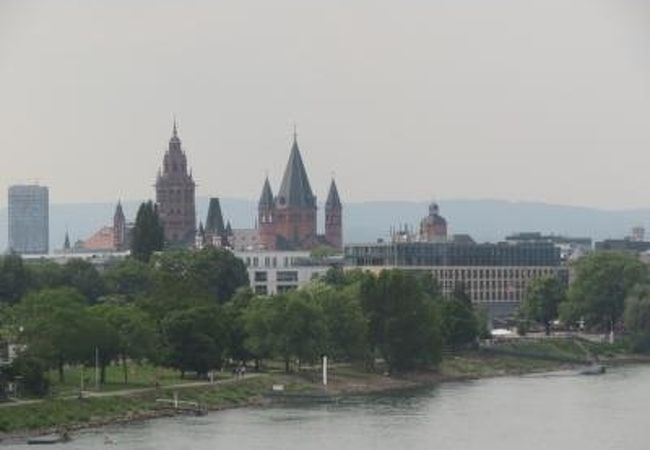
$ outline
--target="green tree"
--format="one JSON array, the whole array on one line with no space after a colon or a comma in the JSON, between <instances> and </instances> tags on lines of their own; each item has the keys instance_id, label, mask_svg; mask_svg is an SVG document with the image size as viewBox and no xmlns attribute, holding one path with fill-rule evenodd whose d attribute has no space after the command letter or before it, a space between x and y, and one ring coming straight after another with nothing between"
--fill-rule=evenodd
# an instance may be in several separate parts
<instances>
[{"instance_id":1,"label":"green tree","mask_svg":"<svg viewBox=\"0 0 650 450\"><path fill-rule=\"evenodd\" d=\"M451 296L443 301L441 309L442 319L442 331L444 338L445 344L453 350L475 343L479 332L479 326L476 314L470 299L461 283L458 283L455 287L454 291Z\"/></svg>"},{"instance_id":2,"label":"green tree","mask_svg":"<svg viewBox=\"0 0 650 450\"><path fill-rule=\"evenodd\" d=\"M134 258L144 262L148 262L152 254L163 249L165 244L164 237L164 230L158 214L157 208L151 200L141 204L138 210L135 223L132 234L131 251Z\"/></svg>"},{"instance_id":3,"label":"green tree","mask_svg":"<svg viewBox=\"0 0 650 450\"><path fill-rule=\"evenodd\" d=\"M630 341L633 351L646 353L650 351L650 284L644 283L635 287L625 301L624 322L626 331L630 334Z\"/></svg>"},{"instance_id":4,"label":"green tree","mask_svg":"<svg viewBox=\"0 0 650 450\"><path fill-rule=\"evenodd\" d=\"M150 356L155 347L157 336L155 326L149 315L134 305L99 304L92 307L91 312L105 324L112 328L109 344L102 353L107 357L117 355L123 367L123 378L124 384L128 384L128 373L127 360L138 361Z\"/></svg>"},{"instance_id":5,"label":"green tree","mask_svg":"<svg viewBox=\"0 0 650 450\"><path fill-rule=\"evenodd\" d=\"M63 285L76 289L84 295L89 303L95 303L100 296L104 294L105 290L104 282L95 266L89 262L77 258L73 258L65 263L62 268Z\"/></svg>"},{"instance_id":6,"label":"green tree","mask_svg":"<svg viewBox=\"0 0 650 450\"><path fill-rule=\"evenodd\" d=\"M324 352L331 358L341 360L366 360L369 356L368 331L368 321L364 315L359 298L358 285L346 286L337 289L322 283L316 282L304 290L304 294L314 303L321 307L325 323L326 335Z\"/></svg>"},{"instance_id":7,"label":"green tree","mask_svg":"<svg viewBox=\"0 0 650 450\"><path fill-rule=\"evenodd\" d=\"M561 306L561 316L568 321L574 321L583 316L588 327L613 331L615 325L622 316L624 309L624 302L636 285L644 281L647 277L647 268L636 256L624 253L605 251L598 251L579 260L575 267L575 280L569 288L566 302Z\"/></svg>"},{"instance_id":8,"label":"green tree","mask_svg":"<svg viewBox=\"0 0 650 450\"><path fill-rule=\"evenodd\" d=\"M566 288L563 282L557 276L545 276L533 280L527 289L525 297L521 306L522 314L525 319L535 321L543 325L545 330L546 335L550 335L551 324L553 320L557 319L559 312L559 305L566 299Z\"/></svg>"},{"instance_id":9,"label":"green tree","mask_svg":"<svg viewBox=\"0 0 650 450\"><path fill-rule=\"evenodd\" d=\"M19 301L21 297L25 294L28 288L28 273L24 267L22 258L16 254L8 254L0 259L0 302L4 302L10 304L14 304Z\"/></svg>"},{"instance_id":10,"label":"green tree","mask_svg":"<svg viewBox=\"0 0 650 450\"><path fill-rule=\"evenodd\" d=\"M28 294L15 308L16 323L23 331L19 334L21 343L26 345L30 356L43 360L51 367L58 368L60 381L64 380L64 364L79 362L87 358L89 353L93 351L93 343L88 341L89 322L84 306L84 297L76 290L69 288L54 288Z\"/></svg>"},{"instance_id":11,"label":"green tree","mask_svg":"<svg viewBox=\"0 0 650 450\"><path fill-rule=\"evenodd\" d=\"M420 366L436 365L441 359L443 341L440 326L440 317L436 307L436 303L427 293L415 274L394 269L382 271L378 277L367 276L360 286L361 303L365 313L369 320L370 338L371 345L377 348L391 369L399 371L410 370Z\"/></svg>"},{"instance_id":12,"label":"green tree","mask_svg":"<svg viewBox=\"0 0 650 450\"><path fill-rule=\"evenodd\" d=\"M248 305L243 311L242 318L244 329L244 348L254 357L256 364L256 368L260 366L262 360L272 357L274 350L274 342L276 338L275 327L279 320L275 318L281 313L276 305L277 296L273 298L269 297L256 296L251 299Z\"/></svg>"},{"instance_id":13,"label":"green tree","mask_svg":"<svg viewBox=\"0 0 650 450\"><path fill-rule=\"evenodd\" d=\"M53 261L44 260L42 261L34 261L25 266L28 272L29 276L31 290L36 291L51 288L63 287L66 283L63 267L64 266Z\"/></svg>"},{"instance_id":14,"label":"green tree","mask_svg":"<svg viewBox=\"0 0 650 450\"><path fill-rule=\"evenodd\" d=\"M249 286L238 289L230 302L224 305L224 312L227 318L229 338L228 337L229 347L226 355L234 361L240 361L245 362L252 359L255 359L255 355L247 347L246 342L249 336L246 330L246 311L250 308L255 296ZM256 369L259 369L259 360L256 359Z\"/></svg>"},{"instance_id":15,"label":"green tree","mask_svg":"<svg viewBox=\"0 0 650 450\"><path fill-rule=\"evenodd\" d=\"M248 286L248 276L246 268L242 261L226 250L209 247L198 251L183 250L167 251L159 254L153 259L154 291L153 297L160 303L163 309L177 309L184 306L188 298L205 300L211 303L224 303L230 300L237 289Z\"/></svg>"},{"instance_id":16,"label":"green tree","mask_svg":"<svg viewBox=\"0 0 650 450\"><path fill-rule=\"evenodd\" d=\"M228 331L224 313L219 305L196 307L180 311L171 312L162 322L162 330L167 352L167 361L170 366L179 369L183 377L187 371L194 371L200 376L207 374L211 370L221 368L227 346Z\"/></svg>"},{"instance_id":17,"label":"green tree","mask_svg":"<svg viewBox=\"0 0 650 450\"><path fill-rule=\"evenodd\" d=\"M49 393L50 383L47 377L47 365L42 359L32 356L26 353L17 356L12 362L7 371L8 378L14 381L20 381L20 386L22 390L31 395L42 397Z\"/></svg>"},{"instance_id":18,"label":"green tree","mask_svg":"<svg viewBox=\"0 0 650 450\"><path fill-rule=\"evenodd\" d=\"M153 285L153 279L149 265L133 258L127 258L109 267L103 275L108 293L122 296L129 300L147 295L151 292Z\"/></svg>"},{"instance_id":19,"label":"green tree","mask_svg":"<svg viewBox=\"0 0 650 450\"><path fill-rule=\"evenodd\" d=\"M279 314L275 314L273 328L276 336L275 343L277 354L282 357L285 362L285 371L289 370L289 362L293 359L298 360L298 369L303 362L310 363L316 361L325 349L326 327L323 313L319 306L308 298L303 291L297 290L274 298L280 308Z\"/></svg>"}]
</instances>

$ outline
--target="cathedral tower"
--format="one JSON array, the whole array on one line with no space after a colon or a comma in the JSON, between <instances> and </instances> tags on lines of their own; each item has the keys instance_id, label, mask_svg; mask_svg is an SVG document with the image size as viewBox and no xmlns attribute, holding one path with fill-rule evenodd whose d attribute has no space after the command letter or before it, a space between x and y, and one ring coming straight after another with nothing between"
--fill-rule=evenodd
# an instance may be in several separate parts
<instances>
[{"instance_id":1,"label":"cathedral tower","mask_svg":"<svg viewBox=\"0 0 650 450\"><path fill-rule=\"evenodd\" d=\"M332 179L328 195L325 206L325 238L328 244L337 249L341 250L343 246L342 235L342 206L335 181Z\"/></svg>"},{"instance_id":2,"label":"cathedral tower","mask_svg":"<svg viewBox=\"0 0 650 450\"><path fill-rule=\"evenodd\" d=\"M258 205L258 229L259 241L262 246L267 249L275 249L276 243L276 237L274 227L274 199L268 177L265 180Z\"/></svg>"},{"instance_id":3,"label":"cathedral tower","mask_svg":"<svg viewBox=\"0 0 650 450\"><path fill-rule=\"evenodd\" d=\"M187 158L181 147L181 142L178 136L176 123L174 120L173 134L169 142L169 146L164 156L162 170L158 174L156 185L156 199L159 215L164 228L165 239L167 243L174 245L185 245L193 243L196 229L195 194L195 183L187 166Z\"/></svg>"},{"instance_id":4,"label":"cathedral tower","mask_svg":"<svg viewBox=\"0 0 650 450\"><path fill-rule=\"evenodd\" d=\"M296 134L294 132L294 138L289 158L275 202L273 219L277 242L276 247L289 250L310 248L316 245L317 221L317 202L310 185L297 142Z\"/></svg>"},{"instance_id":5,"label":"cathedral tower","mask_svg":"<svg viewBox=\"0 0 650 450\"><path fill-rule=\"evenodd\" d=\"M119 200L114 214L113 221L113 248L117 251L123 251L127 249L127 234L126 221L121 203Z\"/></svg>"}]
</instances>

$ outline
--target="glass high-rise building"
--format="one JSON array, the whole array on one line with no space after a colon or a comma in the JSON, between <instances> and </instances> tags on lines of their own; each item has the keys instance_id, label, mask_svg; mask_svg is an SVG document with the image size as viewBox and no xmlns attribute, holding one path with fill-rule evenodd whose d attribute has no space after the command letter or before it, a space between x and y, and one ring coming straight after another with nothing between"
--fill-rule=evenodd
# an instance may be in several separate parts
<instances>
[{"instance_id":1,"label":"glass high-rise building","mask_svg":"<svg viewBox=\"0 0 650 450\"><path fill-rule=\"evenodd\" d=\"M47 187L35 185L14 185L8 189L8 228L9 250L19 254L46 254L49 250L49 196Z\"/></svg>"}]
</instances>

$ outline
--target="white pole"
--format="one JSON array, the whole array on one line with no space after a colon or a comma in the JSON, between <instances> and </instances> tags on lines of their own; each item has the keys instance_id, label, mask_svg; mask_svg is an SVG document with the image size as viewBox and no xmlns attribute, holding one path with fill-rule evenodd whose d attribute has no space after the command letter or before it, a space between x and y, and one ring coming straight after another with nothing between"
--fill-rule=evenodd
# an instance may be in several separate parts
<instances>
[{"instance_id":1,"label":"white pole","mask_svg":"<svg viewBox=\"0 0 650 450\"><path fill-rule=\"evenodd\" d=\"M96 391L99 391L99 349L96 345L95 352L95 387Z\"/></svg>"},{"instance_id":2,"label":"white pole","mask_svg":"<svg viewBox=\"0 0 650 450\"><path fill-rule=\"evenodd\" d=\"M325 355L323 355L322 360L322 381L324 386L327 386L328 382L327 377L327 356Z\"/></svg>"}]
</instances>

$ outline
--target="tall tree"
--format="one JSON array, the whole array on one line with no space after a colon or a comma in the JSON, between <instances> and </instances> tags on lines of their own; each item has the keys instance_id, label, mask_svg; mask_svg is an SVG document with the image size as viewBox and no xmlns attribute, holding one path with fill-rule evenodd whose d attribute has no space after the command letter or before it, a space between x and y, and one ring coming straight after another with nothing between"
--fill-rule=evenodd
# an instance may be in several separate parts
<instances>
[{"instance_id":1,"label":"tall tree","mask_svg":"<svg viewBox=\"0 0 650 450\"><path fill-rule=\"evenodd\" d=\"M341 360L363 360L369 357L368 330L368 321L363 313L358 293L358 285L345 286L338 288L334 288L323 283L317 282L304 289L304 295L308 297L310 301L320 306L322 311L326 330L326 336L324 350L330 358Z\"/></svg>"},{"instance_id":2,"label":"tall tree","mask_svg":"<svg viewBox=\"0 0 650 450\"><path fill-rule=\"evenodd\" d=\"M23 331L19 335L21 343L25 345L29 354L45 361L52 367L56 367L59 372L59 380L64 381L64 368L66 364L83 361L93 350L94 344L90 343L88 338L89 322L84 306L84 297L76 290L69 288L57 288L44 290L28 294L15 308L16 323Z\"/></svg>"},{"instance_id":3,"label":"tall tree","mask_svg":"<svg viewBox=\"0 0 650 450\"><path fill-rule=\"evenodd\" d=\"M147 295L151 290L153 286L153 280L150 266L134 258L127 258L109 267L103 276L108 293L123 296L128 300L132 300L141 296Z\"/></svg>"},{"instance_id":4,"label":"tall tree","mask_svg":"<svg viewBox=\"0 0 650 450\"><path fill-rule=\"evenodd\" d=\"M441 309L442 317L442 331L446 345L453 350L476 342L479 330L479 324L471 300L467 294L462 283L457 283L451 296L443 300Z\"/></svg>"},{"instance_id":5,"label":"tall tree","mask_svg":"<svg viewBox=\"0 0 650 450\"><path fill-rule=\"evenodd\" d=\"M124 385L128 383L128 369L127 364L128 360L138 361L150 355L154 348L156 336L156 328L149 315L134 305L122 305L100 304L92 307L90 311L93 315L112 328L114 334L108 342L111 347L105 346L103 353L107 358L115 352L122 364Z\"/></svg>"},{"instance_id":6,"label":"tall tree","mask_svg":"<svg viewBox=\"0 0 650 450\"><path fill-rule=\"evenodd\" d=\"M157 251L161 251L164 247L164 230L158 214L157 208L151 200L141 204L138 210L132 236L131 249L132 255L137 259L144 262L148 262L152 254Z\"/></svg>"},{"instance_id":7,"label":"tall tree","mask_svg":"<svg viewBox=\"0 0 650 450\"><path fill-rule=\"evenodd\" d=\"M18 255L13 253L5 256L0 259L0 302L4 302L9 304L13 304L19 301L22 296L26 293L28 286L28 273L23 264L22 258Z\"/></svg>"},{"instance_id":8,"label":"tall tree","mask_svg":"<svg viewBox=\"0 0 650 450\"><path fill-rule=\"evenodd\" d=\"M521 306L522 313L525 318L541 323L544 327L546 335L550 335L550 330L552 321L558 318L560 303L565 300L566 294L566 288L563 282L557 276L546 276L534 279L528 287L524 300Z\"/></svg>"},{"instance_id":9,"label":"tall tree","mask_svg":"<svg viewBox=\"0 0 650 450\"><path fill-rule=\"evenodd\" d=\"M371 342L380 352L391 369L400 371L413 369L422 366L436 365L441 359L443 341L440 326L440 316L435 302L427 293L415 274L395 269L382 271L378 277L370 276L363 281L360 288L362 307L369 320Z\"/></svg>"},{"instance_id":10,"label":"tall tree","mask_svg":"<svg viewBox=\"0 0 650 450\"><path fill-rule=\"evenodd\" d=\"M78 258L73 258L65 263L62 268L63 285L76 289L84 295L89 303L95 303L100 296L104 294L105 290L104 281L95 266L89 262Z\"/></svg>"},{"instance_id":11,"label":"tall tree","mask_svg":"<svg viewBox=\"0 0 650 450\"><path fill-rule=\"evenodd\" d=\"M190 308L185 310L172 312L162 321L162 329L166 347L168 364L180 370L183 375L188 371L194 371L200 376L207 374L211 370L221 368L228 343L228 333L226 319L221 308L217 305Z\"/></svg>"},{"instance_id":12,"label":"tall tree","mask_svg":"<svg viewBox=\"0 0 650 450\"><path fill-rule=\"evenodd\" d=\"M606 251L598 251L579 260L575 268L575 280L570 287L567 296L567 302L562 305L561 314L565 320L573 321L583 317L588 327L596 328L613 331L615 325L622 316L624 309L624 302L631 292L634 286L644 281L647 277L648 269L636 256L625 253Z\"/></svg>"}]
</instances>

